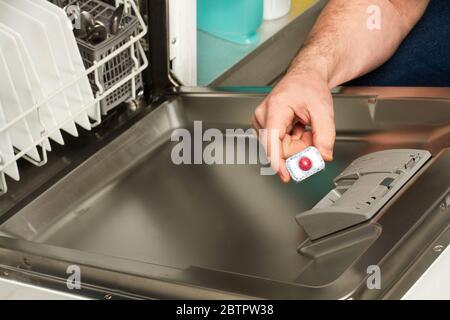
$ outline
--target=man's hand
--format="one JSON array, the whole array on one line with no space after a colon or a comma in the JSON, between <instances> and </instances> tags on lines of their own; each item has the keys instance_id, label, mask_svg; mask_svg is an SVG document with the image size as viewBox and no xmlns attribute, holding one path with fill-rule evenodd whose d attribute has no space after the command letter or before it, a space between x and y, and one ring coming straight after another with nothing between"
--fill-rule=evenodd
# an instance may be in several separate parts
<instances>
[{"instance_id":1,"label":"man's hand","mask_svg":"<svg viewBox=\"0 0 450 320\"><path fill-rule=\"evenodd\" d=\"M330 0L315 25L302 49L287 74L274 90L256 110L253 119L253 125L256 130L261 129L272 130L279 130L279 150L273 150L275 143L270 143L271 140L260 137L273 167L285 183L291 179L284 163L288 157L311 145L317 147L325 160L332 161L335 133L334 116L330 89L371 71L381 65L393 55L400 44L423 14L430 0ZM370 14L369 7L378 7L380 14L379 28L374 29L366 27ZM305 131L307 125L312 131Z\"/></svg>"},{"instance_id":2,"label":"man's hand","mask_svg":"<svg viewBox=\"0 0 450 320\"><path fill-rule=\"evenodd\" d=\"M295 154L312 145L317 147L326 161L331 161L333 157L333 150L335 138L334 112L332 98L327 82L318 75L303 73L291 73L282 80L256 110L253 117L253 126L255 130L267 129L268 134L274 130L279 130L280 150L273 150L274 146L267 142L262 141L271 162L278 164L274 168L278 173L282 181L286 183L290 182L290 176L286 168L285 160ZM278 154L278 159L272 158ZM308 126L312 130L306 130Z\"/></svg>"}]
</instances>

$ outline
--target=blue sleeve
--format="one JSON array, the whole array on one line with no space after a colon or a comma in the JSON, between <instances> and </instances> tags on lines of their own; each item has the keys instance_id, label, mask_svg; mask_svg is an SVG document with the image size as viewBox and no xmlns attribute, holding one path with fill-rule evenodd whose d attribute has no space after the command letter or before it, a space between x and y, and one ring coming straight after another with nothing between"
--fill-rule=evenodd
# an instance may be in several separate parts
<instances>
[{"instance_id":1,"label":"blue sleeve","mask_svg":"<svg viewBox=\"0 0 450 320\"><path fill-rule=\"evenodd\" d=\"M450 0L431 0L431 1L424 15L401 45L393 57L382 66L368 74L350 82L346 85L355 86L419 86L450 87Z\"/></svg>"}]
</instances>

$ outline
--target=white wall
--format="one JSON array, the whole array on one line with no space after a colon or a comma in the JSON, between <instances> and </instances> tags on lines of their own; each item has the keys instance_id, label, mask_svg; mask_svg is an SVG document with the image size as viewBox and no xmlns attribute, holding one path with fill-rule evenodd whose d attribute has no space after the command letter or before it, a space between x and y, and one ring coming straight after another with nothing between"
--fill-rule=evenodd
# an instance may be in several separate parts
<instances>
[{"instance_id":1,"label":"white wall","mask_svg":"<svg viewBox=\"0 0 450 320\"><path fill-rule=\"evenodd\" d=\"M196 0L169 0L170 48L170 53L172 64L172 70L174 74L184 85L193 86L197 85L197 19Z\"/></svg>"}]
</instances>

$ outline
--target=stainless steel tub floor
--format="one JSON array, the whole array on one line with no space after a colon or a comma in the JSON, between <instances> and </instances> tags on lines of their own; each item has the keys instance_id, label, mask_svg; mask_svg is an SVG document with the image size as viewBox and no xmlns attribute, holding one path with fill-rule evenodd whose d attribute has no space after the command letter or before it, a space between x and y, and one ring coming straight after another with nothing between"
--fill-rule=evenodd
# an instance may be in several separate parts
<instances>
[{"instance_id":1,"label":"stainless steel tub floor","mask_svg":"<svg viewBox=\"0 0 450 320\"><path fill-rule=\"evenodd\" d=\"M161 108L100 153L26 207L4 224L0 230L13 236L40 243L182 269L194 266L243 274L286 282L294 282L310 261L296 252L297 246L307 238L294 219L297 213L312 208L332 187L332 180L352 161L363 154L390 147L361 139L338 137L334 162L329 164L326 171L301 184L283 185L276 176L260 176L260 165L174 165L171 160L172 143L169 136L174 127L189 127L193 120L202 119L205 127L245 128L253 109L262 98L256 97L233 99L202 98L186 98ZM398 147L423 147L421 139L400 140ZM357 102L354 109L348 108L348 115L358 112L366 116ZM337 124L346 122L345 108L339 113L343 118ZM135 155L141 155L140 159L134 163Z\"/></svg>"},{"instance_id":2,"label":"stainless steel tub floor","mask_svg":"<svg viewBox=\"0 0 450 320\"><path fill-rule=\"evenodd\" d=\"M294 220L295 214L313 207L331 188L332 178L338 175L352 158L356 148L364 147L353 143L338 144L337 162L325 172L302 185L282 185L277 177L264 177L259 175L259 166L206 166L174 166L170 158L172 146L167 143L131 173L102 190L92 198L83 203L36 240L52 245L175 267L183 269L192 266L223 270L285 281L295 281L305 262L295 250L305 236Z\"/></svg>"}]
</instances>

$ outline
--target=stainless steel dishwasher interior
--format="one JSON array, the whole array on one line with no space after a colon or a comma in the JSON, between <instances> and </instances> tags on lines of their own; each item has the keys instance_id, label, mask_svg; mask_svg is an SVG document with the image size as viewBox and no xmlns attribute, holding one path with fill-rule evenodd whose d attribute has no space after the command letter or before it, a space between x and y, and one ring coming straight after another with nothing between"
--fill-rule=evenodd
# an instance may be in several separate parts
<instances>
[{"instance_id":1,"label":"stainless steel dishwasher interior","mask_svg":"<svg viewBox=\"0 0 450 320\"><path fill-rule=\"evenodd\" d=\"M179 97L165 103L26 206L2 225L0 231L12 237L55 246L182 269L192 266L225 271L286 282L294 282L309 260L295 251L306 236L293 217L298 213L311 208L333 187L332 180L352 161L359 156L378 150L398 147L431 149L440 142L438 133L443 115L419 120L414 114L415 107L411 105L408 114L400 112L407 109L408 102L380 102L375 111L368 105L369 97L341 97L335 99L338 136L334 163L328 164L326 171L301 184L282 185L276 176L260 176L261 165L174 165L171 160L172 143L169 139L174 128L191 128L194 120L202 120L205 128L247 128L253 110L263 97L256 95L198 95L193 94ZM419 127L413 122L420 120L427 125ZM448 116L448 108L441 105L444 116Z\"/></svg>"}]
</instances>

